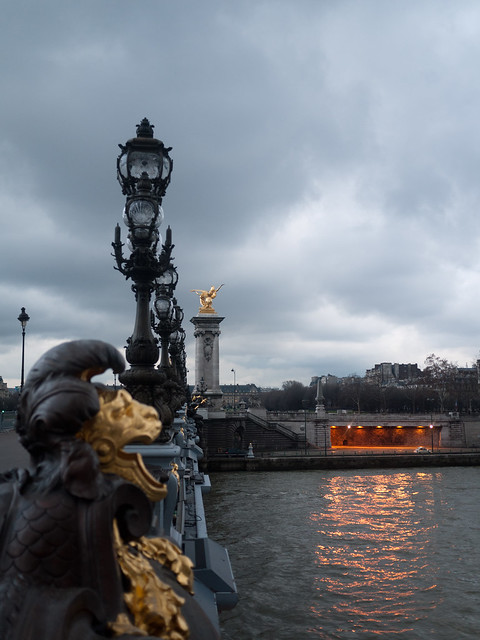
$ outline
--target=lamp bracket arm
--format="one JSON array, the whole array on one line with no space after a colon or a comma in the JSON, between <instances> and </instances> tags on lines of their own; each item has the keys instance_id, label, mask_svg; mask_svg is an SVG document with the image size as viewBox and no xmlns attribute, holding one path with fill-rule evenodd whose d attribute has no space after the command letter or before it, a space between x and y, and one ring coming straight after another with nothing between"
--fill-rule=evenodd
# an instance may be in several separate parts
<instances>
[{"instance_id":1,"label":"lamp bracket arm","mask_svg":"<svg viewBox=\"0 0 480 640\"><path fill-rule=\"evenodd\" d=\"M115 252L111 254L116 260L117 266L114 266L114 269L120 271L124 276L128 276L123 266L128 262L123 256L123 250L122 252L123 243L112 242L112 246Z\"/></svg>"}]
</instances>

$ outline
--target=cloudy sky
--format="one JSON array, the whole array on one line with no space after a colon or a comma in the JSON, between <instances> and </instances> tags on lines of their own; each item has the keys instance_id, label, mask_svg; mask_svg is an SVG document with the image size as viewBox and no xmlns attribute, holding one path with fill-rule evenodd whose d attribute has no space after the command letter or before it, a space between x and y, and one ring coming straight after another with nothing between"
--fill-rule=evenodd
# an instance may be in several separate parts
<instances>
[{"instance_id":1,"label":"cloudy sky","mask_svg":"<svg viewBox=\"0 0 480 640\"><path fill-rule=\"evenodd\" d=\"M378 362L417 362L420 367L431 352L464 366L477 358L480 347L480 7L478 0L145 0L136 3L125 0L1 0L0 235L0 374L12 387L20 379L21 329L17 317L23 305L30 316L26 340L25 370L50 346L69 339L98 338L122 348L133 329L135 306L130 284L112 267L111 246L115 224L121 222L124 199L116 179L117 145L135 135L135 125L146 115L155 125L155 135L173 148L174 172L164 202L165 222L172 228L179 279L177 299L185 311L190 382L194 382L193 316L198 312L198 297L189 290L225 283L214 304L221 316L220 382L243 382L275 387L292 378L308 384L312 375L360 373Z\"/></svg>"}]
</instances>

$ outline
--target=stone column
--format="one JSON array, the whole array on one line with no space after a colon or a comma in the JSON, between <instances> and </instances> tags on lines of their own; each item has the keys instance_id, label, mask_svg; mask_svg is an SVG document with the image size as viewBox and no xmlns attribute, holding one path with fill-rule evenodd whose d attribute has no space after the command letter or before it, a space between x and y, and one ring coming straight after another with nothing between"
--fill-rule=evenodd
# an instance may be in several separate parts
<instances>
[{"instance_id":1,"label":"stone column","mask_svg":"<svg viewBox=\"0 0 480 640\"><path fill-rule=\"evenodd\" d=\"M322 382L321 378L318 378L317 382L316 405L316 414L318 418L326 418L326 413L325 409L323 391L322 386Z\"/></svg>"},{"instance_id":2,"label":"stone column","mask_svg":"<svg viewBox=\"0 0 480 640\"><path fill-rule=\"evenodd\" d=\"M219 326L224 319L215 313L203 314L199 314L190 320L195 326L194 335L196 340L195 361L195 387L201 387L203 378L203 383L207 388L205 395L208 400L209 408L215 411L221 410L223 395L219 383L219 337L221 333Z\"/></svg>"},{"instance_id":3,"label":"stone column","mask_svg":"<svg viewBox=\"0 0 480 640\"><path fill-rule=\"evenodd\" d=\"M314 440L309 440L314 442L315 446L323 453L326 455L331 452L331 442L330 423L325 417L324 419L316 419L314 427Z\"/></svg>"}]
</instances>

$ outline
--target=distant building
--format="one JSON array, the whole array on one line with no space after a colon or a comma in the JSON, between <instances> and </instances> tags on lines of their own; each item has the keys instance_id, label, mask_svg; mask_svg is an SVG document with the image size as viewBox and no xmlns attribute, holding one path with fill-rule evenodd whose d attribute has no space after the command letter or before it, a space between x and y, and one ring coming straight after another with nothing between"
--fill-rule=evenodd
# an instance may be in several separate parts
<instances>
[{"instance_id":1,"label":"distant building","mask_svg":"<svg viewBox=\"0 0 480 640\"><path fill-rule=\"evenodd\" d=\"M259 407L261 403L261 396L260 398L261 389L254 384L248 384L244 385L238 384L237 385L230 384L226 385L219 385L223 395L223 404L224 408L243 407L247 408L250 407Z\"/></svg>"},{"instance_id":2,"label":"distant building","mask_svg":"<svg viewBox=\"0 0 480 640\"><path fill-rule=\"evenodd\" d=\"M384 362L385 363L375 364L373 368L367 370L365 375L366 381L383 386L399 385L414 381L420 377L422 373L417 364L404 364Z\"/></svg>"},{"instance_id":3,"label":"distant building","mask_svg":"<svg viewBox=\"0 0 480 640\"><path fill-rule=\"evenodd\" d=\"M0 398L1 400L5 400L9 395L9 391L7 385L8 384L4 382L2 377L0 375Z\"/></svg>"},{"instance_id":4,"label":"distant building","mask_svg":"<svg viewBox=\"0 0 480 640\"><path fill-rule=\"evenodd\" d=\"M473 392L478 390L479 380L479 367L480 361L477 361L476 366L470 367L455 367L454 382L457 389Z\"/></svg>"},{"instance_id":5,"label":"distant building","mask_svg":"<svg viewBox=\"0 0 480 640\"><path fill-rule=\"evenodd\" d=\"M333 384L337 384L340 382L341 378L331 374L325 374L327 375L317 376L313 376L311 377L311 381L309 386L316 386L318 382L319 379L322 385Z\"/></svg>"}]
</instances>

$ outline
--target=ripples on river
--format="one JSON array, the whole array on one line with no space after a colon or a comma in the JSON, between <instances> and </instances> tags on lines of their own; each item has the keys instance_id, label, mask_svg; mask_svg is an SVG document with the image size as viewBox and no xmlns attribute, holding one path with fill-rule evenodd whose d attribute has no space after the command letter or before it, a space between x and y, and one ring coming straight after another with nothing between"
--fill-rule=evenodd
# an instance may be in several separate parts
<instances>
[{"instance_id":1,"label":"ripples on river","mask_svg":"<svg viewBox=\"0 0 480 640\"><path fill-rule=\"evenodd\" d=\"M240 597L238 607L221 615L223 640L319 638L323 639L390 638L449 640L480 637L479 551L480 535L479 505L480 469L459 467L424 471L315 471L212 474L212 491L206 499L207 521L210 536L228 548Z\"/></svg>"}]
</instances>

